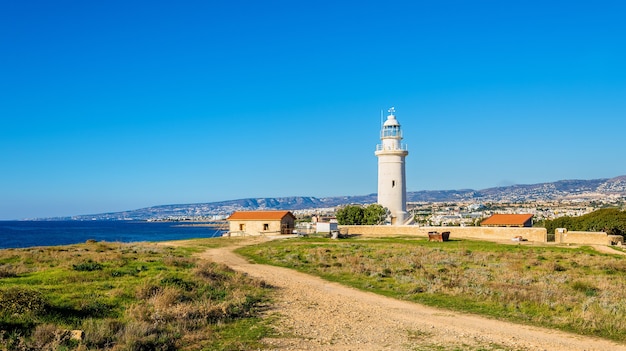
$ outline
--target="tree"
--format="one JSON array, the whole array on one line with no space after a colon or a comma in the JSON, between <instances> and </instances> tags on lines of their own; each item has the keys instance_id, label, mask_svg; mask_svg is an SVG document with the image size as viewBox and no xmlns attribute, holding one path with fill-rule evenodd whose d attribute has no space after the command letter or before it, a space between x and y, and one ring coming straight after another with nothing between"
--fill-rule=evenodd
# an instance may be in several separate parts
<instances>
[{"instance_id":1,"label":"tree","mask_svg":"<svg viewBox=\"0 0 626 351\"><path fill-rule=\"evenodd\" d=\"M621 235L626 237L626 212L615 208L606 208L604 209L600 209L579 217L562 217L545 221L545 227L548 233L553 233L556 228L566 228L571 231L603 231L610 235Z\"/></svg>"},{"instance_id":2,"label":"tree","mask_svg":"<svg viewBox=\"0 0 626 351\"><path fill-rule=\"evenodd\" d=\"M362 224L369 225L378 225L384 223L388 212L386 208L379 204L370 204L365 208L364 215L364 223Z\"/></svg>"},{"instance_id":3,"label":"tree","mask_svg":"<svg viewBox=\"0 0 626 351\"><path fill-rule=\"evenodd\" d=\"M387 209L378 204L371 204L367 206L357 205L347 205L337 210L336 216L339 225L375 225L383 223L387 215Z\"/></svg>"},{"instance_id":4,"label":"tree","mask_svg":"<svg viewBox=\"0 0 626 351\"><path fill-rule=\"evenodd\" d=\"M362 224L364 215L364 210L362 206L358 205L347 205L337 210L336 215L337 220L339 225L358 225Z\"/></svg>"}]
</instances>

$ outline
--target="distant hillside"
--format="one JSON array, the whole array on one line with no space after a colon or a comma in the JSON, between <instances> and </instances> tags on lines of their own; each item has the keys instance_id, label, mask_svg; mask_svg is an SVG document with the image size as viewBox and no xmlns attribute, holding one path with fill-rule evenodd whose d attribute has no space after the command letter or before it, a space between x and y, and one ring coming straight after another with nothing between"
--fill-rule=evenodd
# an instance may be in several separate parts
<instances>
[{"instance_id":1,"label":"distant hillside","mask_svg":"<svg viewBox=\"0 0 626 351\"><path fill-rule=\"evenodd\" d=\"M569 197L594 196L599 196L611 194L626 195L626 175L609 179L581 180L564 180L548 183L525 185L515 185L477 190L472 189L407 192L407 202L447 202L464 201L487 202L520 202L564 199ZM89 215L83 215L59 219L94 220L141 220L174 217L191 217L227 215L237 210L281 209L292 210L297 210L319 208L329 208L347 204L365 204L377 202L376 194L369 195L328 197L323 198L307 197L251 198L208 203L165 205L151 207L128 211Z\"/></svg>"}]
</instances>

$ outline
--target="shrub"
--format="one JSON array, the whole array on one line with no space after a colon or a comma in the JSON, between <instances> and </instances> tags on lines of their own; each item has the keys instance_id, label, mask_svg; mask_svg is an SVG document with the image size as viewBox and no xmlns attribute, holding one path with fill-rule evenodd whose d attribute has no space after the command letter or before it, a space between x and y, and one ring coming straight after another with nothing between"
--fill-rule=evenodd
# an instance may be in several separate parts
<instances>
[{"instance_id":1,"label":"shrub","mask_svg":"<svg viewBox=\"0 0 626 351\"><path fill-rule=\"evenodd\" d=\"M196 268L194 272L195 276L207 281L212 282L222 282L228 279L227 273L234 272L231 268L225 265L212 262L205 262L200 265Z\"/></svg>"},{"instance_id":2,"label":"shrub","mask_svg":"<svg viewBox=\"0 0 626 351\"><path fill-rule=\"evenodd\" d=\"M169 256L164 257L163 259L163 263L167 266L171 266L188 269L194 267L196 262L192 259L184 257L167 255Z\"/></svg>"},{"instance_id":3,"label":"shrub","mask_svg":"<svg viewBox=\"0 0 626 351\"><path fill-rule=\"evenodd\" d=\"M176 350L176 348L179 338L169 332L162 330L152 323L141 321L131 321L119 332L120 336L119 341L122 346L120 349L136 351L163 351Z\"/></svg>"},{"instance_id":4,"label":"shrub","mask_svg":"<svg viewBox=\"0 0 626 351\"><path fill-rule=\"evenodd\" d=\"M588 282L580 281L574 281L572 284L572 288L573 290L585 293L586 296L594 296L597 294L598 290L595 286Z\"/></svg>"},{"instance_id":5,"label":"shrub","mask_svg":"<svg viewBox=\"0 0 626 351\"><path fill-rule=\"evenodd\" d=\"M38 291L33 290L21 287L11 287L4 290L0 290L0 313L7 315L38 315L44 312L47 306L47 302L43 295Z\"/></svg>"},{"instance_id":6,"label":"shrub","mask_svg":"<svg viewBox=\"0 0 626 351\"><path fill-rule=\"evenodd\" d=\"M94 348L109 349L115 342L116 336L124 326L121 322L113 319L97 319L89 318L84 321L82 325L82 329L85 333L85 337L84 342L88 348Z\"/></svg>"},{"instance_id":7,"label":"shrub","mask_svg":"<svg viewBox=\"0 0 626 351\"><path fill-rule=\"evenodd\" d=\"M166 277L161 280L161 284L167 286L174 286L182 289L186 291L191 291L195 288L195 284L192 282L187 281L177 277Z\"/></svg>"},{"instance_id":8,"label":"shrub","mask_svg":"<svg viewBox=\"0 0 626 351\"><path fill-rule=\"evenodd\" d=\"M16 277L17 275L15 268L9 265L4 265L0 266L0 278L9 278Z\"/></svg>"},{"instance_id":9,"label":"shrub","mask_svg":"<svg viewBox=\"0 0 626 351\"><path fill-rule=\"evenodd\" d=\"M36 327L32 335L30 343L32 348L36 350L59 350L62 345L66 345L71 343L70 338L70 332L67 330L60 329L53 324L44 324Z\"/></svg>"},{"instance_id":10,"label":"shrub","mask_svg":"<svg viewBox=\"0 0 626 351\"><path fill-rule=\"evenodd\" d=\"M102 270L103 266L100 264L91 260L87 260L87 261L82 263L76 264L73 265L73 269L76 271L91 271Z\"/></svg>"}]
</instances>

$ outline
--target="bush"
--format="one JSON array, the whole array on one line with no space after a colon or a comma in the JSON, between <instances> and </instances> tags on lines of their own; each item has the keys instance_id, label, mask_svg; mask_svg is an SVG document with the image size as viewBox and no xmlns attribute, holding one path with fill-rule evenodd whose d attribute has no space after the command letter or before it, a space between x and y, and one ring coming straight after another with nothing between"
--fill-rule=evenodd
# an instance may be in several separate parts
<instances>
[{"instance_id":1,"label":"bush","mask_svg":"<svg viewBox=\"0 0 626 351\"><path fill-rule=\"evenodd\" d=\"M66 344L70 342L70 335L69 331L60 329L53 324L44 324L36 327L32 335L30 343L34 349L39 350L58 350L62 344Z\"/></svg>"},{"instance_id":2,"label":"bush","mask_svg":"<svg viewBox=\"0 0 626 351\"><path fill-rule=\"evenodd\" d=\"M224 282L229 278L228 274L234 272L231 268L225 265L212 262L205 262L195 268L194 272L195 276L205 281L213 283L214 282Z\"/></svg>"},{"instance_id":3,"label":"bush","mask_svg":"<svg viewBox=\"0 0 626 351\"><path fill-rule=\"evenodd\" d=\"M597 294L598 290L594 285L588 282L580 281L576 281L572 283L572 289L583 293L587 296L594 296Z\"/></svg>"},{"instance_id":4,"label":"bush","mask_svg":"<svg viewBox=\"0 0 626 351\"><path fill-rule=\"evenodd\" d=\"M47 302L43 295L38 291L33 290L21 287L12 287L4 290L0 290L0 313L11 316L16 315L38 315L44 312L47 306Z\"/></svg>"},{"instance_id":5,"label":"bush","mask_svg":"<svg viewBox=\"0 0 626 351\"><path fill-rule=\"evenodd\" d=\"M18 274L12 266L2 265L4 266L0 266L0 278L10 278L17 277Z\"/></svg>"},{"instance_id":6,"label":"bush","mask_svg":"<svg viewBox=\"0 0 626 351\"><path fill-rule=\"evenodd\" d=\"M108 349L116 342L116 336L125 326L118 320L108 318L104 319L95 319L91 318L83 321L82 328L85 333L85 337L84 341L87 347L92 348L97 348Z\"/></svg>"},{"instance_id":7,"label":"bush","mask_svg":"<svg viewBox=\"0 0 626 351\"><path fill-rule=\"evenodd\" d=\"M73 265L73 269L76 271L91 271L102 270L103 266L100 264L91 260L82 263L76 264Z\"/></svg>"}]
</instances>

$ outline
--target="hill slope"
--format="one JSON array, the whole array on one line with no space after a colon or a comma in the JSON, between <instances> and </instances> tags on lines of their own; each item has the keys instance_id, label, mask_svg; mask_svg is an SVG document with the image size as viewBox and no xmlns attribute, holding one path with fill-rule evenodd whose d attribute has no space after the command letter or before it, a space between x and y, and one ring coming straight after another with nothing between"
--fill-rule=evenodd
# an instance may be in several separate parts
<instances>
[{"instance_id":1,"label":"hill slope","mask_svg":"<svg viewBox=\"0 0 626 351\"><path fill-rule=\"evenodd\" d=\"M469 189L457 190L421 191L407 192L407 201L412 202L446 202L450 201L499 202L503 201L514 202L519 202L563 199L576 196L604 196L612 194L626 196L626 176L620 176L609 179L581 180L561 180L556 182L524 185L516 185L476 190ZM297 196L291 197L261 198L250 198L207 203L165 205L149 207L135 210L100 214L74 216L70 219L83 220L144 220L152 218L213 216L220 215L226 215L238 210L279 209L296 210L318 208L328 208L351 203L364 204L375 203L377 198L375 193L370 195L327 197L323 198Z\"/></svg>"}]
</instances>

